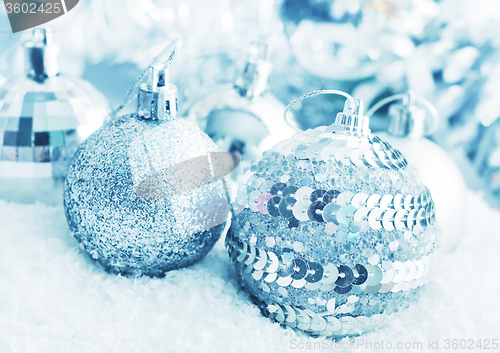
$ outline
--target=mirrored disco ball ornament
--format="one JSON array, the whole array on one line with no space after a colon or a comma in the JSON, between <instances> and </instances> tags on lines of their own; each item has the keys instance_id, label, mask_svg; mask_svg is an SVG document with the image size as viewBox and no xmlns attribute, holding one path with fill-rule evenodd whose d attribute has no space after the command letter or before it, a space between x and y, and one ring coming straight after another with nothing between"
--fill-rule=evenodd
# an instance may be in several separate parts
<instances>
[{"instance_id":1,"label":"mirrored disco ball ornament","mask_svg":"<svg viewBox=\"0 0 500 353\"><path fill-rule=\"evenodd\" d=\"M140 275L161 276L167 271L191 265L204 257L220 237L229 214L229 207L222 181L215 178L211 166L215 163L209 160L209 153L218 151L215 143L192 122L177 116L177 87L168 82L168 66L178 47L178 42L174 42L174 50L166 62L157 63L162 55L150 66L147 83L140 84L137 113L116 118L108 122L86 140L79 150L69 170L65 185L64 201L66 216L72 233L90 256L110 271L127 275Z\"/></svg>"},{"instance_id":2,"label":"mirrored disco ball ornament","mask_svg":"<svg viewBox=\"0 0 500 353\"><path fill-rule=\"evenodd\" d=\"M188 110L188 114L195 115L201 128L215 141L221 150L239 154L242 160L240 173L234 172L231 180L236 181L235 187L240 180L243 173L241 171L249 168L250 162L260 157L261 153L270 148L277 142L293 135L295 131L285 123L284 119L279 118L284 107L280 101L270 93L266 91L272 67L271 63L267 60L268 50L266 44L252 43L249 48L246 62L235 83L229 86L225 85L215 88L213 92L197 100Z\"/></svg>"},{"instance_id":3,"label":"mirrored disco ball ornament","mask_svg":"<svg viewBox=\"0 0 500 353\"><path fill-rule=\"evenodd\" d=\"M447 253L455 250L465 233L466 203L466 186L465 181L459 169L452 159L445 150L432 141L424 137L436 130L439 119L437 112L432 104L419 96L415 96L411 93L394 95L380 101L371 108L367 115L371 116L375 111L392 102L402 99L402 103L391 104L388 113L389 124L388 131L378 135L403 153L410 164L414 165L417 169L419 178L429 189L432 194L436 209L437 218L442 232L439 246L442 253ZM430 114L433 118L433 125L428 129L427 118Z\"/></svg>"},{"instance_id":4,"label":"mirrored disco ball ornament","mask_svg":"<svg viewBox=\"0 0 500 353\"><path fill-rule=\"evenodd\" d=\"M26 69L26 76L11 80L0 88L0 197L7 200L30 203L40 201L52 204L60 204L62 200L63 181L70 163L80 143L100 126L109 112L108 102L90 83L77 78L59 74L57 60L59 49L57 45L51 43L50 34L43 29L35 29L31 40L25 43Z\"/></svg>"},{"instance_id":5,"label":"mirrored disco ball ornament","mask_svg":"<svg viewBox=\"0 0 500 353\"><path fill-rule=\"evenodd\" d=\"M340 91L325 91L331 93L338 93L348 97L344 111L338 114L335 124L305 131L279 143L264 153L262 159L253 165L240 185L238 197L233 206L236 213L226 240L227 249L235 266L243 289L249 293L265 315L286 326L314 336L334 338L361 334L381 326L395 313L417 301L437 264L437 256L435 242L438 228L435 223L434 204L428 189L416 178L415 171L408 167L405 158L388 144L370 133L367 117L363 116L361 102ZM314 92L299 99L318 93Z\"/></svg>"}]
</instances>

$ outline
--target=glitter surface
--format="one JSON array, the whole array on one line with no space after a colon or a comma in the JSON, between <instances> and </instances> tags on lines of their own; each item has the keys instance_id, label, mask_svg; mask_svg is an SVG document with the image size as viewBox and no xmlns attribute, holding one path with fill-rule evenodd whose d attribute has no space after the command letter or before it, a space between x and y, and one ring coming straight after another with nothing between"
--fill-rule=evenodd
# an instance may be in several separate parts
<instances>
[{"instance_id":1,"label":"glitter surface","mask_svg":"<svg viewBox=\"0 0 500 353\"><path fill-rule=\"evenodd\" d=\"M234 209L239 211L232 223L226 241L226 246L235 265L243 288L250 293L264 314L285 325L311 335L334 338L359 334L377 328L396 312L418 299L437 264L436 239L439 229L435 223L434 205L428 189L417 179L415 170L409 167L401 154L376 136L352 136L340 124L305 131L277 144L270 150L265 152L261 160L253 164L240 186ZM269 237L281 239L281 244L269 241ZM262 212L265 204L268 212Z\"/></svg>"},{"instance_id":2,"label":"glitter surface","mask_svg":"<svg viewBox=\"0 0 500 353\"><path fill-rule=\"evenodd\" d=\"M89 138L78 151L66 179L64 201L67 219L73 234L91 256L109 270L127 275L143 275L162 276L166 271L191 265L205 256L219 238L226 222L214 222L222 217L227 220L229 207L221 180L202 187L173 197L146 199L138 196L136 188L142 181L155 172L160 172L173 165L218 150L211 139L192 123L183 119L162 122L141 120L135 115L128 115L107 123ZM158 180L164 188L168 186L168 180L163 176Z\"/></svg>"},{"instance_id":3,"label":"glitter surface","mask_svg":"<svg viewBox=\"0 0 500 353\"><path fill-rule=\"evenodd\" d=\"M106 99L89 82L63 75L49 78L42 84L26 78L16 79L0 88L0 194L2 198L13 201L24 202L42 201L51 204L60 204L62 200L62 188L65 175L72 159L81 142L99 127L110 111Z\"/></svg>"}]
</instances>

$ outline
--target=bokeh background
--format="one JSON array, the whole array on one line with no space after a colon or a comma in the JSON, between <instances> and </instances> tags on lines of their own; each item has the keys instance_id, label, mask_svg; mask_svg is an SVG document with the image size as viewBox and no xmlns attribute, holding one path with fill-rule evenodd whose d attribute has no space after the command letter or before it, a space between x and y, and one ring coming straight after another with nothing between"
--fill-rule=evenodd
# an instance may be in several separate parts
<instances>
[{"instance_id":1,"label":"bokeh background","mask_svg":"<svg viewBox=\"0 0 500 353\"><path fill-rule=\"evenodd\" d=\"M484 191L486 199L493 205L500 206L500 57L500 4L494 0L311 0L201 1L109 0L105 1L85 0L69 13L47 24L54 31L54 39L61 44L61 72L81 77L89 81L107 96L114 108L120 104L127 90L141 72L171 39L178 37L184 41L183 48L172 67L171 78L180 89L180 110L217 85L233 81L250 42L259 41L268 44L274 68L270 80L270 91L285 104L303 93L318 89L342 89L363 100L367 106L384 97L410 90L434 103L440 115L439 128L430 138L442 146L455 160L465 177L469 188ZM30 37L30 30L15 34L11 33L6 12L0 10L0 83L10 77L24 73L21 43ZM342 108L343 101L330 96L324 96L305 101L295 107L295 116L302 127L314 127L332 122L336 113ZM372 131L386 130L387 119L381 113L379 119L372 119Z\"/></svg>"}]
</instances>

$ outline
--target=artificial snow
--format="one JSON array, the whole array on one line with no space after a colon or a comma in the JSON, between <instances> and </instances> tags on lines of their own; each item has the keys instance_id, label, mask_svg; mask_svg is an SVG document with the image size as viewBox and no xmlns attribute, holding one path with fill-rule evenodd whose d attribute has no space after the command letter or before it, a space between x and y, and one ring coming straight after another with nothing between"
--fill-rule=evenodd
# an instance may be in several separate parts
<instances>
[{"instance_id":1,"label":"artificial snow","mask_svg":"<svg viewBox=\"0 0 500 353\"><path fill-rule=\"evenodd\" d=\"M455 253L442 255L436 272L419 302L401 313L383 328L355 339L353 347L347 339L336 344L297 335L264 317L246 294L239 289L233 267L220 240L204 260L189 268L170 272L163 278L138 277L128 278L109 274L82 251L69 232L62 207L17 204L0 201L0 352L68 353L73 352L295 352L345 351L342 347L363 353L370 344L374 351L406 351L405 346L419 352L460 351L450 347L454 338L459 347L461 338L469 343L500 338L500 305L496 302L500 296L499 264L500 240L500 212L489 208L478 194L469 193L466 236ZM403 349L394 349L401 342ZM450 349L445 349L448 338ZM393 349L386 349L389 342Z\"/></svg>"}]
</instances>

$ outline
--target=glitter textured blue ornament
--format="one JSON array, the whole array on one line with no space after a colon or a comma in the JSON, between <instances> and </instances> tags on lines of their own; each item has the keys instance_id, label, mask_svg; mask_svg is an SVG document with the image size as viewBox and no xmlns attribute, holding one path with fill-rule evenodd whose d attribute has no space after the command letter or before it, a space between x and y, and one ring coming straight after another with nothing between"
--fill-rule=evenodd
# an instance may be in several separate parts
<instances>
[{"instance_id":1,"label":"glitter textured blue ornament","mask_svg":"<svg viewBox=\"0 0 500 353\"><path fill-rule=\"evenodd\" d=\"M26 64L26 77L13 79L0 88L0 198L23 202L41 201L52 204L60 204L62 200L62 191L64 178L69 165L80 143L100 126L109 112L107 101L96 89L87 82L73 77L59 75L57 64L58 47L50 42L50 36L42 28L33 31L33 38L25 44Z\"/></svg>"},{"instance_id":2,"label":"glitter textured blue ornament","mask_svg":"<svg viewBox=\"0 0 500 353\"><path fill-rule=\"evenodd\" d=\"M349 97L343 113L338 114L335 124L305 131L279 143L264 153L261 160L252 166L240 186L237 199L233 205L236 214L225 242L243 288L250 294L265 315L287 326L314 336L334 338L360 334L379 327L393 314L417 300L437 263L435 241L438 228L435 224L434 205L428 189L420 183L402 155L376 136L370 135L367 117L363 117L361 102Z\"/></svg>"},{"instance_id":3,"label":"glitter textured blue ornament","mask_svg":"<svg viewBox=\"0 0 500 353\"><path fill-rule=\"evenodd\" d=\"M128 275L142 275L160 276L167 271L191 265L205 256L219 238L229 213L229 208L224 187L220 180L190 191L174 194L167 194L171 183L165 171L170 167L217 150L212 140L191 121L177 117L177 88L168 82L168 63L150 66L148 82L140 85L138 113L120 117L108 122L84 142L76 156L67 176L64 198L66 215L71 231L90 255L109 270Z\"/></svg>"}]
</instances>

